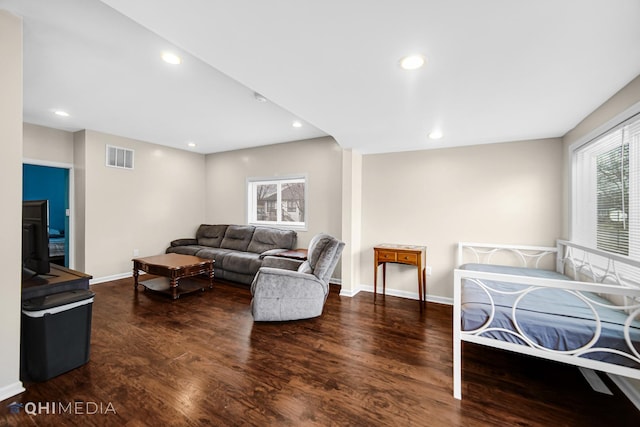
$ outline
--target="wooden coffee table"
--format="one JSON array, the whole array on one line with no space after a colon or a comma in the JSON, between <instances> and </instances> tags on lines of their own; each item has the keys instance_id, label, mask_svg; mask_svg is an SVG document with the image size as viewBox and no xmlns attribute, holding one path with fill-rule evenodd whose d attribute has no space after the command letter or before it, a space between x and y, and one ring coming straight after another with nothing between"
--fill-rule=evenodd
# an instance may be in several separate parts
<instances>
[{"instance_id":1,"label":"wooden coffee table","mask_svg":"<svg viewBox=\"0 0 640 427\"><path fill-rule=\"evenodd\" d=\"M134 288L137 292L138 284L142 284L145 288L170 295L173 299L177 299L182 294L197 291L205 291L201 281L191 280L187 278L203 274L208 276L209 280L209 288L213 288L214 268L214 260L201 258L195 256L171 253L160 255L133 259L133 266ZM160 277L140 282L138 280L140 270Z\"/></svg>"}]
</instances>

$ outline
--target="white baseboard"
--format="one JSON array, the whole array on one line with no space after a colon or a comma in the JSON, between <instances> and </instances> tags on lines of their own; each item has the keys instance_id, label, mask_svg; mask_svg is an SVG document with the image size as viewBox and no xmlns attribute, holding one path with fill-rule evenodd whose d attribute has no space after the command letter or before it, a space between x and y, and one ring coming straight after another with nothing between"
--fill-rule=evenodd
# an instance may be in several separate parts
<instances>
[{"instance_id":1,"label":"white baseboard","mask_svg":"<svg viewBox=\"0 0 640 427\"><path fill-rule=\"evenodd\" d=\"M342 296L349 297L353 297L359 293L359 289L354 290L352 291L348 291L343 288L341 288L339 295Z\"/></svg>"},{"instance_id":2,"label":"white baseboard","mask_svg":"<svg viewBox=\"0 0 640 427\"><path fill-rule=\"evenodd\" d=\"M609 378L613 381L616 385L636 407L640 412L640 389L630 382L628 378L608 373Z\"/></svg>"},{"instance_id":3,"label":"white baseboard","mask_svg":"<svg viewBox=\"0 0 640 427\"><path fill-rule=\"evenodd\" d=\"M132 272L118 274L109 276L105 276L91 279L89 283L92 285L106 282L116 280L132 277L134 272L130 271ZM146 274L147 273L140 271L140 275Z\"/></svg>"},{"instance_id":4,"label":"white baseboard","mask_svg":"<svg viewBox=\"0 0 640 427\"><path fill-rule=\"evenodd\" d=\"M428 303L429 302L437 303L447 305L453 306L453 298L430 295L427 295L426 299Z\"/></svg>"},{"instance_id":5,"label":"white baseboard","mask_svg":"<svg viewBox=\"0 0 640 427\"><path fill-rule=\"evenodd\" d=\"M411 292L392 289L386 289L386 295L409 299L418 300L420 296L415 292ZM341 289L340 296L353 297L362 291L365 292L373 293L373 286L361 284L354 290L350 291ZM445 297L431 295L427 295L426 298L427 302L431 302L448 305L453 305L453 299ZM379 296L382 292L378 292Z\"/></svg>"},{"instance_id":6,"label":"white baseboard","mask_svg":"<svg viewBox=\"0 0 640 427\"><path fill-rule=\"evenodd\" d=\"M4 400L19 394L25 391L22 382L19 381L0 388L0 401Z\"/></svg>"}]
</instances>

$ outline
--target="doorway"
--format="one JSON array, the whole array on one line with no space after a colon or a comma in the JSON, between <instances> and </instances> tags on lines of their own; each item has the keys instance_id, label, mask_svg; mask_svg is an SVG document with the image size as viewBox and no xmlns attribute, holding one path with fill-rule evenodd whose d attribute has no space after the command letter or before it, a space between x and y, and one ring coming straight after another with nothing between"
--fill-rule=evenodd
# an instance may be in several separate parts
<instances>
[{"instance_id":1,"label":"doorway","mask_svg":"<svg viewBox=\"0 0 640 427\"><path fill-rule=\"evenodd\" d=\"M70 229L69 216L70 212L69 201L70 168L24 163L23 168L23 200L49 200L49 252L50 262L67 267L70 267Z\"/></svg>"}]
</instances>

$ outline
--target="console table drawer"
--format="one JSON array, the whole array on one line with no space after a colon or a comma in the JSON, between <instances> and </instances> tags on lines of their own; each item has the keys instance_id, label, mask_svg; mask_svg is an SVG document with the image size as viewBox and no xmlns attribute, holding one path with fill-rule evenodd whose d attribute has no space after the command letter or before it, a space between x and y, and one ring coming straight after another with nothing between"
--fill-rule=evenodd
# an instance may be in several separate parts
<instances>
[{"instance_id":1,"label":"console table drawer","mask_svg":"<svg viewBox=\"0 0 640 427\"><path fill-rule=\"evenodd\" d=\"M380 262L394 262L397 260L397 256L396 258L397 253L393 251L378 251L378 258Z\"/></svg>"},{"instance_id":2,"label":"console table drawer","mask_svg":"<svg viewBox=\"0 0 640 427\"><path fill-rule=\"evenodd\" d=\"M414 265L417 265L418 261L418 255L415 253L398 253L397 256L397 262L402 263Z\"/></svg>"}]
</instances>

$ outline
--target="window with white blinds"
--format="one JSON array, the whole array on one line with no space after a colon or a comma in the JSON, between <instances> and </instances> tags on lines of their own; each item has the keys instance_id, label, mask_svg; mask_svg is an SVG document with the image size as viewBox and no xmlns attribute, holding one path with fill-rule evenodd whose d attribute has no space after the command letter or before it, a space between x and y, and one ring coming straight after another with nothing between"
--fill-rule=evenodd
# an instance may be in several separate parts
<instances>
[{"instance_id":1,"label":"window with white blinds","mask_svg":"<svg viewBox=\"0 0 640 427\"><path fill-rule=\"evenodd\" d=\"M583 245L640 260L640 115L636 115L588 143L575 150L573 154L573 175L572 240Z\"/></svg>"}]
</instances>

